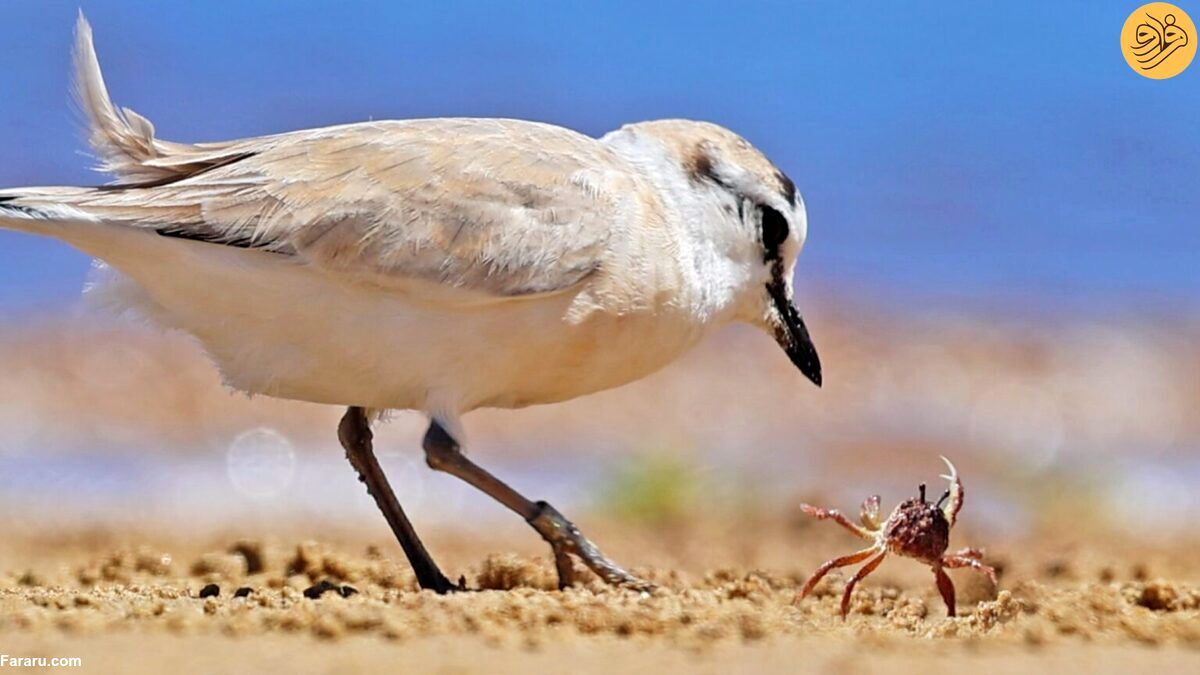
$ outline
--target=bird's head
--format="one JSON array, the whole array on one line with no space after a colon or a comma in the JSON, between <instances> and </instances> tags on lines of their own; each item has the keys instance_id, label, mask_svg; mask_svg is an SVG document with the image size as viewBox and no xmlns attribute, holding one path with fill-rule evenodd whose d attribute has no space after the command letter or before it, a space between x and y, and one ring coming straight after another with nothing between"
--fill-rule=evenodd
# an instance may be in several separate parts
<instances>
[{"instance_id":1,"label":"bird's head","mask_svg":"<svg viewBox=\"0 0 1200 675\"><path fill-rule=\"evenodd\" d=\"M679 244L684 275L693 275L692 286L699 289L704 302L729 318L755 325L772 335L799 371L820 387L822 381L821 364L805 323L793 302L793 273L807 234L807 217L803 200L790 179L745 139L715 124L685 120L663 120L629 125L605 137L604 142L636 162L670 198L684 229L691 235Z\"/></svg>"}]
</instances>

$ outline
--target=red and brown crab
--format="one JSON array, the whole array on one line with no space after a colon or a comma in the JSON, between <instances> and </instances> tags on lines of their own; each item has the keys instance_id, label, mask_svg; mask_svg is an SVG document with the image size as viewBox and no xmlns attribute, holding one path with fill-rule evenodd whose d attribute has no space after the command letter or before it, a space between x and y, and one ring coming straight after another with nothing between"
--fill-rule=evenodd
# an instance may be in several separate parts
<instances>
[{"instance_id":1,"label":"red and brown crab","mask_svg":"<svg viewBox=\"0 0 1200 675\"><path fill-rule=\"evenodd\" d=\"M950 482L950 486L936 503L926 501L926 484L919 485L919 498L907 500L898 505L885 522L880 520L880 497L875 495L865 500L861 508L860 525L854 523L837 510L826 510L806 504L800 505L804 513L822 520L831 519L861 538L872 541L872 545L855 553L830 560L821 565L807 581L796 597L797 603L807 596L824 576L833 569L868 561L847 583L841 600L841 615L843 619L847 616L854 587L877 568L890 553L917 559L933 568L938 588L951 617L955 616L955 589L944 569L969 567L988 576L996 584L995 570L981 563L982 551L968 547L950 555L945 553L949 543L949 534L963 505L964 490L954 465L943 456L950 474L940 476Z\"/></svg>"}]
</instances>

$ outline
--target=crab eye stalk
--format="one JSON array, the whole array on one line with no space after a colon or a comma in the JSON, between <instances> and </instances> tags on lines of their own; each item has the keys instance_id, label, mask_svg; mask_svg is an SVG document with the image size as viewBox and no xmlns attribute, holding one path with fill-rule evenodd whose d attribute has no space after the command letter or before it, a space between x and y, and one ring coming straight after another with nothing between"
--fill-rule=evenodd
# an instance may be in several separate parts
<instances>
[{"instance_id":1,"label":"crab eye stalk","mask_svg":"<svg viewBox=\"0 0 1200 675\"><path fill-rule=\"evenodd\" d=\"M918 488L919 492L919 498L921 503L926 503L926 483L921 483Z\"/></svg>"}]
</instances>

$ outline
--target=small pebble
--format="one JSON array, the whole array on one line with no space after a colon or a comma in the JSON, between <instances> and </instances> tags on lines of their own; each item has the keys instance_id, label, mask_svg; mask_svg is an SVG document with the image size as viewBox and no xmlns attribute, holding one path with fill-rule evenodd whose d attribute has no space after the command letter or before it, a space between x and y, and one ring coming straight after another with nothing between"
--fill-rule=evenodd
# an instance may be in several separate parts
<instances>
[{"instance_id":1,"label":"small pebble","mask_svg":"<svg viewBox=\"0 0 1200 675\"><path fill-rule=\"evenodd\" d=\"M332 591L344 598L359 593L358 589L348 585L337 585L325 579L309 587L302 592L304 596L311 599L316 599L328 592Z\"/></svg>"},{"instance_id":2,"label":"small pebble","mask_svg":"<svg viewBox=\"0 0 1200 675\"><path fill-rule=\"evenodd\" d=\"M199 593L199 598L217 597L220 593L220 589L218 585L214 583L210 583L202 588Z\"/></svg>"},{"instance_id":3,"label":"small pebble","mask_svg":"<svg viewBox=\"0 0 1200 675\"><path fill-rule=\"evenodd\" d=\"M253 590L252 588L248 587L240 587L235 591L234 596L236 598L243 598L248 596Z\"/></svg>"},{"instance_id":4,"label":"small pebble","mask_svg":"<svg viewBox=\"0 0 1200 675\"><path fill-rule=\"evenodd\" d=\"M307 598L316 599L320 597L325 593L331 591L340 591L338 587L326 579L319 582L307 588L303 591L303 595Z\"/></svg>"}]
</instances>

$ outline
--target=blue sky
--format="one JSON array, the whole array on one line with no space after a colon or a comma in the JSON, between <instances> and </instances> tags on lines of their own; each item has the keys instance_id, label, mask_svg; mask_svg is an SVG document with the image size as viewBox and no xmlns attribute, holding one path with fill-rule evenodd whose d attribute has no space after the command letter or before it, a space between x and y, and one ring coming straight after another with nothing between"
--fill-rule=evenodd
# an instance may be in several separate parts
<instances>
[{"instance_id":1,"label":"blue sky","mask_svg":"<svg viewBox=\"0 0 1200 675\"><path fill-rule=\"evenodd\" d=\"M1138 2L1027 3L565 2L156 2L5 0L0 12L0 185L94 183L67 93L72 23L80 4L93 22L100 57L115 100L153 119L161 137L186 141L222 139L367 119L462 115L536 118L598 135L629 121L683 116L721 123L746 136L792 176L809 205L810 240L801 262L800 287L855 295L881 303L941 307L1004 302L1061 310L1157 307L1195 312L1200 302L1200 62L1170 81L1142 79L1126 67L1119 48L1120 28ZM32 310L54 311L75 301L88 260L57 243L0 231L0 320ZM1181 3L1196 19L1200 4Z\"/></svg>"}]
</instances>

